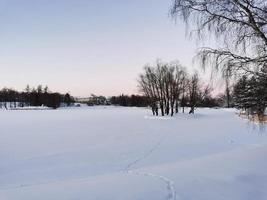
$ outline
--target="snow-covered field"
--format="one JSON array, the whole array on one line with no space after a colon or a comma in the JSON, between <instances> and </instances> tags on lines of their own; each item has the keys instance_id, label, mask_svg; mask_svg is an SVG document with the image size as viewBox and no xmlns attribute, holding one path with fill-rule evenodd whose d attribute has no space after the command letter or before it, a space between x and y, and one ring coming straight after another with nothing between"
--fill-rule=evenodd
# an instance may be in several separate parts
<instances>
[{"instance_id":1,"label":"snow-covered field","mask_svg":"<svg viewBox=\"0 0 267 200\"><path fill-rule=\"evenodd\" d=\"M0 200L267 200L267 127L263 125L255 125L235 115L234 110L218 109L198 109L195 115L179 114L173 118L152 117L149 110L142 108L101 107L83 107L79 108L51 110L14 111L0 110Z\"/></svg>"}]
</instances>

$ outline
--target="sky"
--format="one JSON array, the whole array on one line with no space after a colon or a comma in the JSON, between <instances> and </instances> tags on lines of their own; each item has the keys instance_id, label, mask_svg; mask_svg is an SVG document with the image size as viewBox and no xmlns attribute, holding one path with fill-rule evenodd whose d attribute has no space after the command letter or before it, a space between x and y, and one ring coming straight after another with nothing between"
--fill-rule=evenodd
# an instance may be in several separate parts
<instances>
[{"instance_id":1,"label":"sky","mask_svg":"<svg viewBox=\"0 0 267 200\"><path fill-rule=\"evenodd\" d=\"M165 61L179 60L185 66L192 69L192 59L196 52L197 46L196 42L186 36L186 29L184 24L179 20L175 22L168 14L173 0L43 0L0 0L0 87L11 87L22 91L28 83L30 86L47 85L51 90L64 93L69 92L75 96L85 97L92 94L109 96L114 95L138 93L137 84L138 76L142 71L145 64L154 62L158 59Z\"/></svg>"}]
</instances>

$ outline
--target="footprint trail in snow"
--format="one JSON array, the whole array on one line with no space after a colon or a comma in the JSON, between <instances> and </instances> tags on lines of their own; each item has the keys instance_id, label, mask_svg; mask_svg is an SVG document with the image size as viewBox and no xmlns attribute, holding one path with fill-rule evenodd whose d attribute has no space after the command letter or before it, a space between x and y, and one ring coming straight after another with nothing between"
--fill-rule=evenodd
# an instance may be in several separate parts
<instances>
[{"instance_id":1,"label":"footprint trail in snow","mask_svg":"<svg viewBox=\"0 0 267 200\"><path fill-rule=\"evenodd\" d=\"M129 164L127 166L124 170L126 173L135 175L139 176L150 177L158 180L164 183L168 192L168 194L166 198L166 200L177 200L177 194L174 187L173 181L164 176L159 175L151 173L144 172L140 172L131 170L132 166L144 160L148 157L160 146L163 141L164 140L160 140L157 144L152 147L149 151L142 156L138 158Z\"/></svg>"}]
</instances>

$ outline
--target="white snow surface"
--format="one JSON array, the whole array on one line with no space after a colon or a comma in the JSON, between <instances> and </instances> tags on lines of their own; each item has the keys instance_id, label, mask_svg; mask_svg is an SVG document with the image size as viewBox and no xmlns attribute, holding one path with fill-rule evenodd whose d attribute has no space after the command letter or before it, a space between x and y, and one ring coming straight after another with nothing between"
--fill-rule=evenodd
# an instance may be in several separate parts
<instances>
[{"instance_id":1,"label":"white snow surface","mask_svg":"<svg viewBox=\"0 0 267 200\"><path fill-rule=\"evenodd\" d=\"M149 109L141 108L111 107L86 107L52 110L31 110L25 111L13 110L0 110L0 200L255 200L267 200L267 125L254 124L238 117L233 109L197 109L196 115L179 114L172 118L168 117L152 117Z\"/></svg>"}]
</instances>

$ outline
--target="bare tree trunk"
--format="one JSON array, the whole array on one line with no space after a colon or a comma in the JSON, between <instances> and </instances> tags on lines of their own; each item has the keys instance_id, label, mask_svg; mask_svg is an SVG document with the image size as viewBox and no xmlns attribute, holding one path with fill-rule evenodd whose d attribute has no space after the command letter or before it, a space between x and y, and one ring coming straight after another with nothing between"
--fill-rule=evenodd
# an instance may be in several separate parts
<instances>
[{"instance_id":1,"label":"bare tree trunk","mask_svg":"<svg viewBox=\"0 0 267 200\"><path fill-rule=\"evenodd\" d=\"M230 108L230 85L229 81L231 80L229 80L231 75L230 72L230 68L227 68L225 72L225 76L224 74L225 78L226 90L226 96L227 108Z\"/></svg>"},{"instance_id":2,"label":"bare tree trunk","mask_svg":"<svg viewBox=\"0 0 267 200\"><path fill-rule=\"evenodd\" d=\"M164 116L164 107L163 102L160 102L161 115Z\"/></svg>"},{"instance_id":3,"label":"bare tree trunk","mask_svg":"<svg viewBox=\"0 0 267 200\"><path fill-rule=\"evenodd\" d=\"M174 114L174 104L175 104L173 100L171 103L171 116L175 115Z\"/></svg>"},{"instance_id":4,"label":"bare tree trunk","mask_svg":"<svg viewBox=\"0 0 267 200\"><path fill-rule=\"evenodd\" d=\"M155 112L153 107L151 107L153 116L155 115Z\"/></svg>"},{"instance_id":5,"label":"bare tree trunk","mask_svg":"<svg viewBox=\"0 0 267 200\"><path fill-rule=\"evenodd\" d=\"M157 117L158 115L158 106L156 106L155 111Z\"/></svg>"},{"instance_id":6,"label":"bare tree trunk","mask_svg":"<svg viewBox=\"0 0 267 200\"><path fill-rule=\"evenodd\" d=\"M178 100L176 100L175 105L175 113L178 113L179 111L179 105Z\"/></svg>"},{"instance_id":7,"label":"bare tree trunk","mask_svg":"<svg viewBox=\"0 0 267 200\"><path fill-rule=\"evenodd\" d=\"M169 115L170 109L169 101L167 99L166 103L166 107L165 112L166 110L166 115Z\"/></svg>"},{"instance_id":8,"label":"bare tree trunk","mask_svg":"<svg viewBox=\"0 0 267 200\"><path fill-rule=\"evenodd\" d=\"M227 108L230 108L230 92L228 86L226 89L226 98L227 104Z\"/></svg>"},{"instance_id":9,"label":"bare tree trunk","mask_svg":"<svg viewBox=\"0 0 267 200\"><path fill-rule=\"evenodd\" d=\"M191 106L189 113L190 114L194 114L195 107L193 106Z\"/></svg>"}]
</instances>

